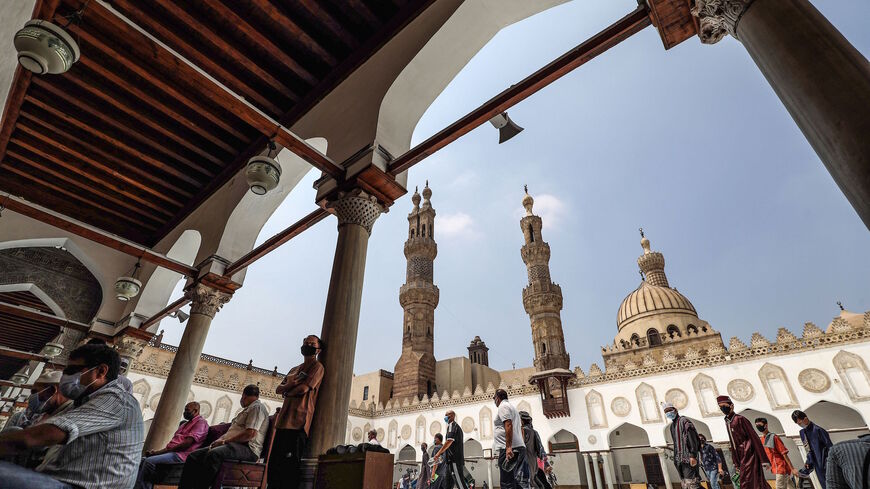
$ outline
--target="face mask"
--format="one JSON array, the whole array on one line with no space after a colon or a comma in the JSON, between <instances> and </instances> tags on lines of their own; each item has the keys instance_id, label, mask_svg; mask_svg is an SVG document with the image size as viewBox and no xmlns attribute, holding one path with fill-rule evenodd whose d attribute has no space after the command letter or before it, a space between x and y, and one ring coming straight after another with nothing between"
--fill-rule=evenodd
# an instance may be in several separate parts
<instances>
[{"instance_id":1,"label":"face mask","mask_svg":"<svg viewBox=\"0 0 870 489\"><path fill-rule=\"evenodd\" d=\"M78 372L74 374L63 374L59 384L59 389L62 394L69 399L76 400L83 395L93 382L85 386L82 385L80 381L83 372ZM85 372L92 370L97 367L93 367L89 369Z\"/></svg>"},{"instance_id":2,"label":"face mask","mask_svg":"<svg viewBox=\"0 0 870 489\"><path fill-rule=\"evenodd\" d=\"M302 345L301 348L301 352L303 356L310 356L315 354L317 349L315 347L308 345Z\"/></svg>"},{"instance_id":3,"label":"face mask","mask_svg":"<svg viewBox=\"0 0 870 489\"><path fill-rule=\"evenodd\" d=\"M677 415L675 411L672 411L665 413L666 417L670 420L672 421L676 419Z\"/></svg>"},{"instance_id":4,"label":"face mask","mask_svg":"<svg viewBox=\"0 0 870 489\"><path fill-rule=\"evenodd\" d=\"M726 415L730 414L731 410L731 407L726 405L724 406L720 406L720 410Z\"/></svg>"},{"instance_id":5,"label":"face mask","mask_svg":"<svg viewBox=\"0 0 870 489\"><path fill-rule=\"evenodd\" d=\"M188 420L192 420L194 418L194 414L193 413L188 411L184 411L183 416L184 419L190 421Z\"/></svg>"},{"instance_id":6,"label":"face mask","mask_svg":"<svg viewBox=\"0 0 870 489\"><path fill-rule=\"evenodd\" d=\"M764 432L766 428L766 426L762 424L758 424L757 423L756 428L759 432Z\"/></svg>"},{"instance_id":7,"label":"face mask","mask_svg":"<svg viewBox=\"0 0 870 489\"><path fill-rule=\"evenodd\" d=\"M449 418L450 417L446 416L443 418L446 423L449 423Z\"/></svg>"},{"instance_id":8,"label":"face mask","mask_svg":"<svg viewBox=\"0 0 870 489\"><path fill-rule=\"evenodd\" d=\"M39 394L47 391L51 388L47 388L35 393L34 393L29 397L27 411L33 414L41 414L49 410L49 402L52 398L54 394L53 392L45 401L39 401Z\"/></svg>"}]
</instances>

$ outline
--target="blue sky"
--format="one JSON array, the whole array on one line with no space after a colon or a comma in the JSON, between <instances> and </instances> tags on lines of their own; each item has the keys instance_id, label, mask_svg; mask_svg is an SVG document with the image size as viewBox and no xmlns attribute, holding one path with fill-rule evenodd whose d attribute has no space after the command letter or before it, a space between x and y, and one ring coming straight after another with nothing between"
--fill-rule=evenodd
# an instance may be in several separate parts
<instances>
[{"instance_id":1,"label":"blue sky","mask_svg":"<svg viewBox=\"0 0 870 489\"><path fill-rule=\"evenodd\" d=\"M519 225L523 184L528 184L545 224L543 233L552 250L551 275L564 291L563 329L572 364L587 370L594 361L601 364L600 347L613 341L619 302L640 283L635 260L640 253L638 227L644 227L654 249L665 253L669 282L692 301L701 317L728 338L739 335L745 342L755 330L772 339L781 325L799 334L808 320L824 328L838 312L836 300L855 312L870 309L868 291L870 235L740 43L730 37L710 47L693 38L666 52L654 28L647 29L511 109L510 116L526 130L508 143L497 145L497 132L486 124L410 170L410 186L431 182L439 254L435 262L435 281L442 295L435 316L435 355L440 359L466 355L468 342L477 334L490 346L490 364L499 369L532 365L530 322L522 307L521 291L528 281L519 251L523 241ZM215 318L204 349L208 353L283 371L299 362L301 337L320 331L336 236L335 218L329 218L252 266L243 287ZM416 144L633 9L635 0L577 0L504 29L468 65L434 103L415 129ZM401 349L402 312L397 293L405 278L404 244L410 193L377 221L370 242L354 372L393 368ZM870 4L864 0L816 0L815 4L865 56L870 55ZM260 242L311 211L314 199L312 171L266 224ZM177 344L182 331L177 322L167 319L165 341Z\"/></svg>"}]
</instances>

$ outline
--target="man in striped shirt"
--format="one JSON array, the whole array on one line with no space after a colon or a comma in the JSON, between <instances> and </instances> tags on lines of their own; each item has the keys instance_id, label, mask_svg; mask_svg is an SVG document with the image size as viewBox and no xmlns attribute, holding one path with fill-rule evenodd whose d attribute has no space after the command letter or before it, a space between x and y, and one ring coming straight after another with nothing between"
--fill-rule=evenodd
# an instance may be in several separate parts
<instances>
[{"instance_id":1,"label":"man in striped shirt","mask_svg":"<svg viewBox=\"0 0 870 489\"><path fill-rule=\"evenodd\" d=\"M826 462L826 489L862 489L870 488L870 435L863 435L857 439L840 442L830 448Z\"/></svg>"},{"instance_id":2,"label":"man in striped shirt","mask_svg":"<svg viewBox=\"0 0 870 489\"><path fill-rule=\"evenodd\" d=\"M116 351L105 345L92 344L80 347L72 351L59 385L60 392L74 401L75 407L61 414L46 419L35 426L22 430L0 435L0 455L11 454L34 448L56 445L64 445L53 460L41 466L38 472L0 461L0 485L5 489L73 489L101 489L105 488L130 489L134 485L144 440L144 431L141 411L137 400L118 381L120 359Z\"/></svg>"}]
</instances>

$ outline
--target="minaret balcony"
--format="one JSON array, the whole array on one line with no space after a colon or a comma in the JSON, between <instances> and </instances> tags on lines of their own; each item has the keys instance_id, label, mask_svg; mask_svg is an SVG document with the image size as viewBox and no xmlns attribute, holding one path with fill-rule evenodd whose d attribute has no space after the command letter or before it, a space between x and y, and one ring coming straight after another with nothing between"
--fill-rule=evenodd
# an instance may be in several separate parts
<instances>
[{"instance_id":1,"label":"minaret balcony","mask_svg":"<svg viewBox=\"0 0 870 489\"><path fill-rule=\"evenodd\" d=\"M438 305L440 294L438 287L431 283L421 282L414 282L402 285L400 288L399 298L400 304L403 308L413 304L424 304L434 308Z\"/></svg>"},{"instance_id":2,"label":"minaret balcony","mask_svg":"<svg viewBox=\"0 0 870 489\"><path fill-rule=\"evenodd\" d=\"M522 293L523 299L523 304L527 313L532 314L546 310L558 311L562 309L563 301L561 289L559 285L552 283L534 283L524 288Z\"/></svg>"},{"instance_id":3,"label":"minaret balcony","mask_svg":"<svg viewBox=\"0 0 870 489\"><path fill-rule=\"evenodd\" d=\"M437 255L437 244L434 239L427 237L420 237L418 236L409 238L404 245L404 253L407 259L413 256L421 256L433 261Z\"/></svg>"},{"instance_id":4,"label":"minaret balcony","mask_svg":"<svg viewBox=\"0 0 870 489\"><path fill-rule=\"evenodd\" d=\"M535 242L523 246L521 249L521 256L525 264L544 264L548 263L551 255L550 246L545 242Z\"/></svg>"}]
</instances>

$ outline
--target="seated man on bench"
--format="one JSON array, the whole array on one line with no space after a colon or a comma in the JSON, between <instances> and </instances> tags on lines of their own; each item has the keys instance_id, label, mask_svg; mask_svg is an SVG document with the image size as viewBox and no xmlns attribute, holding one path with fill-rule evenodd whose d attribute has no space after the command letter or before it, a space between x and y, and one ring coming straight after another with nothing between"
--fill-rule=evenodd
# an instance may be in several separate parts
<instances>
[{"instance_id":1,"label":"seated man on bench","mask_svg":"<svg viewBox=\"0 0 870 489\"><path fill-rule=\"evenodd\" d=\"M140 464L137 482L135 489L153 489L153 477L155 473L157 464L163 464L184 462L189 454L200 448L205 440L209 427L207 421L200 416L200 403L193 401L185 406L183 416L185 421L180 424L173 437L165 448L146 452Z\"/></svg>"},{"instance_id":2,"label":"seated man on bench","mask_svg":"<svg viewBox=\"0 0 870 489\"><path fill-rule=\"evenodd\" d=\"M259 388L255 385L249 385L244 388L240 402L243 409L233 420L227 432L209 446L192 452L185 462L180 482L179 489L206 489L210 487L223 462L229 460L256 462L260 456L269 426L268 411L259 399Z\"/></svg>"}]
</instances>

